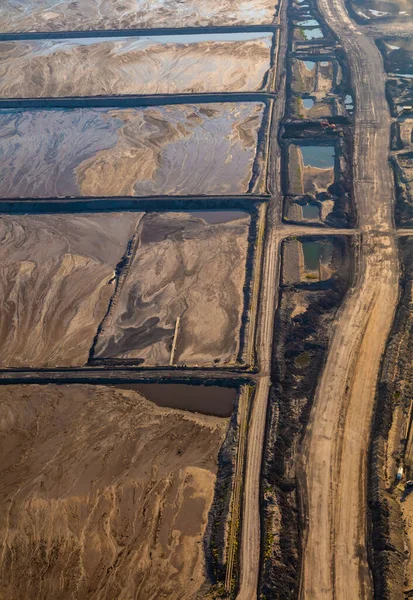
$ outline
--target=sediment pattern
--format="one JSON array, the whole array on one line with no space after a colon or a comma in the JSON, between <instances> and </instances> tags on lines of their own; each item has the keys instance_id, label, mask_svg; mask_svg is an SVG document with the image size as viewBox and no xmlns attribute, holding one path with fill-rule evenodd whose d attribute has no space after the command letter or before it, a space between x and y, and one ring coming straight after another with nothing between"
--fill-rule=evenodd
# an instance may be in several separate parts
<instances>
[{"instance_id":1,"label":"sediment pattern","mask_svg":"<svg viewBox=\"0 0 413 600\"><path fill-rule=\"evenodd\" d=\"M13 112L0 111L0 153L2 157L0 168L0 198L87 196L138 196L164 194L230 194L247 192L257 150L258 133L263 117L264 103L224 103L220 104L168 106L121 110L87 109Z\"/></svg>"},{"instance_id":2,"label":"sediment pattern","mask_svg":"<svg viewBox=\"0 0 413 600\"><path fill-rule=\"evenodd\" d=\"M174 358L176 364L201 365L235 361L238 352L243 302L249 219L245 218L225 223L212 225L201 219L178 213L146 214L138 227L139 241L135 256L131 262L122 288L111 313L103 324L95 349L95 358L125 358L144 359L146 365L158 365L169 364L177 319L179 319Z\"/></svg>"},{"instance_id":3,"label":"sediment pattern","mask_svg":"<svg viewBox=\"0 0 413 600\"><path fill-rule=\"evenodd\" d=\"M245 92L260 91L270 65L271 35L264 33L249 34L224 34L213 36L191 36L142 38L78 39L5 42L0 43L0 97L10 98L87 96L114 95L225 92Z\"/></svg>"},{"instance_id":4,"label":"sediment pattern","mask_svg":"<svg viewBox=\"0 0 413 600\"><path fill-rule=\"evenodd\" d=\"M0 408L1 489L0 494L0 536L2 547L0 562L0 599L96 600L142 598L149 600L191 600L204 583L203 537L213 496L219 450L225 438L228 420L158 408L135 392L106 387L105 386L3 386Z\"/></svg>"},{"instance_id":5,"label":"sediment pattern","mask_svg":"<svg viewBox=\"0 0 413 600\"><path fill-rule=\"evenodd\" d=\"M15 32L22 31L43 31L138 28L145 27L171 27L242 24L265 24L273 21L277 3L276 0L243 0L239 2L232 0L217 0L206 3L201 0L191 0L184 2L177 0L158 0L149 4L146 0L126 0L120 3L115 0L82 0L75 2L64 0L58 3L54 0L42 0L41 4L36 0L3 0L0 6L0 19L3 31Z\"/></svg>"},{"instance_id":6,"label":"sediment pattern","mask_svg":"<svg viewBox=\"0 0 413 600\"><path fill-rule=\"evenodd\" d=\"M121 259L139 216L127 214L90 216L63 215L3 217L0 222L0 291L1 299L0 322L0 367L33 366L72 366L85 364L98 326L106 313L109 301L114 291L114 285L109 283L113 276L116 265Z\"/></svg>"}]
</instances>

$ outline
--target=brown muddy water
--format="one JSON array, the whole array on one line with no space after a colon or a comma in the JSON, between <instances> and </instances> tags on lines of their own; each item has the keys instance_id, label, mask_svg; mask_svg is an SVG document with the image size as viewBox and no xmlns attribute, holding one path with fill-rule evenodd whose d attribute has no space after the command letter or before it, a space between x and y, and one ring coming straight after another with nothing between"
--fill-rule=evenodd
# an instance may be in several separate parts
<instances>
[{"instance_id":1,"label":"brown muddy water","mask_svg":"<svg viewBox=\"0 0 413 600\"><path fill-rule=\"evenodd\" d=\"M231 415L234 407L237 395L237 389L218 386L213 386L164 383L165 384L145 383L137 383L135 384L122 384L116 385L117 388L134 390L160 407L165 407L191 411L223 417L227 417Z\"/></svg>"},{"instance_id":2,"label":"brown muddy water","mask_svg":"<svg viewBox=\"0 0 413 600\"><path fill-rule=\"evenodd\" d=\"M244 218L250 216L247 212L236 210L208 210L206 211L196 210L187 212L196 218L200 218L210 224L216 224L225 223L233 221Z\"/></svg>"}]
</instances>

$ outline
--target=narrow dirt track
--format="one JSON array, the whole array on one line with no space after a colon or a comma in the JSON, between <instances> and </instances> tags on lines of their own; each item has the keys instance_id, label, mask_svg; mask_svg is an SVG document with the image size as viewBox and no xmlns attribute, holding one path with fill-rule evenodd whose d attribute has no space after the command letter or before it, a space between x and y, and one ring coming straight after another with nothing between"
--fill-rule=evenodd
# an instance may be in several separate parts
<instances>
[{"instance_id":1,"label":"narrow dirt track","mask_svg":"<svg viewBox=\"0 0 413 600\"><path fill-rule=\"evenodd\" d=\"M319 0L319 7L327 23L336 34L347 53L356 100L354 155L354 192L361 234L353 286L337 316L327 361L318 388L303 446L302 459L299 468L299 487L305 522L302 573L300 593L301 600L365 600L373 598L372 583L367 561L366 538L366 515L367 457L377 378L381 357L394 315L398 292L398 261L392 214L394 194L388 156L390 145L390 117L385 95L385 75L380 54L375 45L349 17L342 0Z\"/></svg>"},{"instance_id":2,"label":"narrow dirt track","mask_svg":"<svg viewBox=\"0 0 413 600\"><path fill-rule=\"evenodd\" d=\"M281 214L282 206L280 186L280 151L277 140L279 125L284 113L285 99L285 52L287 47L286 8L287 2L280 0L280 20L282 27L280 32L279 49L277 56L276 88L277 96L271 120L268 183L271 195L268 205L266 220L266 230L257 325L256 350L259 370L248 431L246 463L244 484L240 562L241 572L239 590L237 600L255 600L257 596L260 558L260 479L268 398L269 397L274 319L277 306L280 274L279 248L282 237Z\"/></svg>"}]
</instances>

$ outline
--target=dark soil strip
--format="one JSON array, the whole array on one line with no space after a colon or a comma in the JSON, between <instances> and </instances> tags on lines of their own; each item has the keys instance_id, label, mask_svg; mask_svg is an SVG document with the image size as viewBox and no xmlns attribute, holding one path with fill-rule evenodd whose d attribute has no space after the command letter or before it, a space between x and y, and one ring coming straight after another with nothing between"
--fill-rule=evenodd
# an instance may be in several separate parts
<instances>
[{"instance_id":1,"label":"dark soil strip","mask_svg":"<svg viewBox=\"0 0 413 600\"><path fill-rule=\"evenodd\" d=\"M298 596L301 562L301 534L305 518L298 493L299 474L297 470L297 459L299 448L309 416L319 377L327 356L330 332L334 317L350 285L353 269L353 257L350 242L337 237L333 254L334 275L322 290L318 284L300 284L296 286L284 286L280 288L280 298L274 330L275 345L272 372L273 385L270 397L261 488L262 534L260 598L275 600L295 600ZM308 307L301 313L291 318L296 292L308 289ZM305 356L306 361L299 361ZM305 493L301 487L300 494Z\"/></svg>"},{"instance_id":2,"label":"dark soil strip","mask_svg":"<svg viewBox=\"0 0 413 600\"><path fill-rule=\"evenodd\" d=\"M0 33L0 41L33 40L52 40L82 38L132 37L137 36L145 37L160 36L172 36L206 34L237 33L272 32L279 27L275 24L267 24L269 25L225 26L219 26L168 28L148 28L126 29L110 29L88 30L65 31L55 32L29 32L7 33Z\"/></svg>"},{"instance_id":3,"label":"dark soil strip","mask_svg":"<svg viewBox=\"0 0 413 600\"><path fill-rule=\"evenodd\" d=\"M39 109L62 108L79 108L130 107L151 106L196 103L196 104L209 103L240 102L264 102L270 98L276 99L275 93L263 92L224 92L220 93L192 93L148 95L126 95L70 97L21 98L0 99L0 109Z\"/></svg>"},{"instance_id":4,"label":"dark soil strip","mask_svg":"<svg viewBox=\"0 0 413 600\"><path fill-rule=\"evenodd\" d=\"M247 194L243 196L163 196L141 197L119 197L97 198L89 197L37 199L30 198L24 199L0 199L0 214L38 214L71 213L111 212L139 211L150 212L162 212L170 210L207 210L230 209L240 209L248 212L254 209L255 203L268 200L269 195L252 195Z\"/></svg>"},{"instance_id":5,"label":"dark soil strip","mask_svg":"<svg viewBox=\"0 0 413 600\"><path fill-rule=\"evenodd\" d=\"M410 402L413 391L413 373L411 359L413 352L413 314L410 302L412 290L413 268L413 238L400 239L400 256L403 267L401 282L401 295L398 305L395 318L382 360L380 375L377 390L375 412L370 446L368 499L369 503L369 557L373 574L375 600L398 600L403 599L405 555L403 521L399 503L388 488L382 474L386 460L387 442L392 424L394 409L402 402Z\"/></svg>"}]
</instances>

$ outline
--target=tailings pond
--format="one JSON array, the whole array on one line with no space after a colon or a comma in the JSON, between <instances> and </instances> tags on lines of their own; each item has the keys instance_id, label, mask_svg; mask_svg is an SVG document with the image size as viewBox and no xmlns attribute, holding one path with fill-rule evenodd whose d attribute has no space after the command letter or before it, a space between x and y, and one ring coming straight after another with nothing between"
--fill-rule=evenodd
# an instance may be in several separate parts
<instances>
[{"instance_id":1,"label":"tailings pond","mask_svg":"<svg viewBox=\"0 0 413 600\"><path fill-rule=\"evenodd\" d=\"M236 388L231 388L216 386L165 383L166 384L138 383L136 384L122 384L115 386L122 389L131 389L138 392L146 398L159 406L184 410L206 414L210 414L222 417L227 417L231 415L235 404L238 392Z\"/></svg>"},{"instance_id":2,"label":"tailings pond","mask_svg":"<svg viewBox=\"0 0 413 600\"><path fill-rule=\"evenodd\" d=\"M265 178L265 159L258 145L265 107L262 102L191 104L124 109L81 109L0 111L0 154L2 158L0 166L0 197L5 198L21 198L83 196L126 196L228 194L247 193L252 179L258 177Z\"/></svg>"},{"instance_id":3,"label":"tailings pond","mask_svg":"<svg viewBox=\"0 0 413 600\"><path fill-rule=\"evenodd\" d=\"M270 55L273 39L272 33L248 33L172 36L67 39L59 40L25 40L1 43L0 48L0 98L29 98L114 95L243 92L262 91L270 63Z\"/></svg>"}]
</instances>

